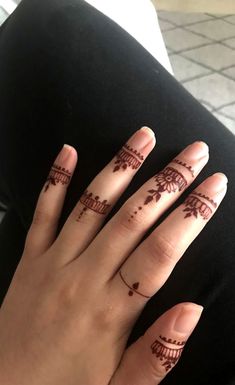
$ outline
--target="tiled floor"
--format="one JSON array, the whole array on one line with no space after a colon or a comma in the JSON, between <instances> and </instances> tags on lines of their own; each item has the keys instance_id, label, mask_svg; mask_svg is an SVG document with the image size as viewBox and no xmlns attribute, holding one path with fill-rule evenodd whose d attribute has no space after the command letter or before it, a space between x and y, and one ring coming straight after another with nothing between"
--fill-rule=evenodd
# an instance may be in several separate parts
<instances>
[{"instance_id":1,"label":"tiled floor","mask_svg":"<svg viewBox=\"0 0 235 385\"><path fill-rule=\"evenodd\" d=\"M166 12L162 11L158 13L160 24L168 51L171 63L176 77L184 86L191 93L210 111L226 126L235 134L235 15L219 15L190 13Z\"/></svg>"}]
</instances>

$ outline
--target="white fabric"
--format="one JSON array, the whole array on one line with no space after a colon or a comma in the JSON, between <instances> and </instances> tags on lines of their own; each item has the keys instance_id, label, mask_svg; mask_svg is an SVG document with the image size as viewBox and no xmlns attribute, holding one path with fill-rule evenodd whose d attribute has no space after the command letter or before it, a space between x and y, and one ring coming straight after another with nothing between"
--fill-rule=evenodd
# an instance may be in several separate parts
<instances>
[{"instance_id":1,"label":"white fabric","mask_svg":"<svg viewBox=\"0 0 235 385\"><path fill-rule=\"evenodd\" d=\"M0 6L2 6L8 14L10 14L14 11L17 6L13 0L0 0Z\"/></svg>"},{"instance_id":2,"label":"white fabric","mask_svg":"<svg viewBox=\"0 0 235 385\"><path fill-rule=\"evenodd\" d=\"M131 35L146 49L173 75L173 72L159 25L158 20L157 13L151 1L149 0L84 0L109 17L117 23Z\"/></svg>"}]
</instances>

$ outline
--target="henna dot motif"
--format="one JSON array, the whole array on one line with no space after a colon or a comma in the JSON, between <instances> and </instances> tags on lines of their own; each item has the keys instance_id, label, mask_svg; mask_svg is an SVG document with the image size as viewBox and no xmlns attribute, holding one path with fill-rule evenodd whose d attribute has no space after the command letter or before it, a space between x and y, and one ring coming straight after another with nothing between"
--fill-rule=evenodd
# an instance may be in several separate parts
<instances>
[{"instance_id":1,"label":"henna dot motif","mask_svg":"<svg viewBox=\"0 0 235 385\"><path fill-rule=\"evenodd\" d=\"M192 167L193 166L188 165L184 162L183 162L178 159L173 159L173 161L171 162L176 163L182 166L183 167L185 167L191 174L193 178L194 176L194 171Z\"/></svg>"},{"instance_id":2,"label":"henna dot motif","mask_svg":"<svg viewBox=\"0 0 235 385\"><path fill-rule=\"evenodd\" d=\"M171 346L166 346L163 342L159 341L159 339L155 340L151 346L152 354L154 354L160 361L164 361L162 365L165 368L166 372L170 370L178 361L182 353L184 345L185 345L185 341L180 342L180 341L177 342L176 340L168 339L167 338L160 335L159 338L163 341L168 344L180 346L179 348L169 347Z\"/></svg>"},{"instance_id":3,"label":"henna dot motif","mask_svg":"<svg viewBox=\"0 0 235 385\"><path fill-rule=\"evenodd\" d=\"M144 160L144 158L142 154L136 150L135 150L127 144L125 144L116 156L115 166L113 170L113 172L115 172L121 169L126 170L128 166L129 167L133 169L138 169L141 165Z\"/></svg>"},{"instance_id":4,"label":"henna dot motif","mask_svg":"<svg viewBox=\"0 0 235 385\"><path fill-rule=\"evenodd\" d=\"M107 204L107 200L99 201L100 197L97 195L93 196L93 193L89 193L88 190L85 190L85 191L80 199L80 202L86 207L83 207L76 220L77 221L79 221L84 213L88 209L92 210L99 214L106 215L109 209L110 205L111 204Z\"/></svg>"},{"instance_id":5,"label":"henna dot motif","mask_svg":"<svg viewBox=\"0 0 235 385\"><path fill-rule=\"evenodd\" d=\"M154 180L155 178L156 187L152 189L148 190L148 194L146 198L145 197L144 205L148 205L151 201L157 203L160 199L161 197L164 192L170 193L184 190L188 183L184 176L177 170L172 167L166 167L165 169L156 175L155 174ZM138 209L142 209L141 205ZM134 212L135 215L138 212ZM127 220L130 222L130 219ZM130 217L133 218L133 216Z\"/></svg>"},{"instance_id":6,"label":"henna dot motif","mask_svg":"<svg viewBox=\"0 0 235 385\"><path fill-rule=\"evenodd\" d=\"M72 173L68 170L56 164L54 164L51 169L46 181L46 186L45 184L44 192L45 192L49 189L50 185L52 185L56 186L56 184L61 183L62 185L66 185L70 183Z\"/></svg>"},{"instance_id":7,"label":"henna dot motif","mask_svg":"<svg viewBox=\"0 0 235 385\"><path fill-rule=\"evenodd\" d=\"M134 293L138 294L143 297L148 298L150 298L150 296L147 296L138 291L138 290L140 283L138 282L133 283L132 286L129 285L124 278L120 270L119 273L119 274L123 283L129 288L128 294L129 296L133 296Z\"/></svg>"}]
</instances>

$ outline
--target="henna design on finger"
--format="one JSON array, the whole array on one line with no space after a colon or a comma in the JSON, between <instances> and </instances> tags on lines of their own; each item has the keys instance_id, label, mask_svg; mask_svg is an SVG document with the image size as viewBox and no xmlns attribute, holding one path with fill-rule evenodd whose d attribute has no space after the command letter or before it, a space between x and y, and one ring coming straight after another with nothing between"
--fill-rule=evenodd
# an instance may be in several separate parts
<instances>
[{"instance_id":1,"label":"henna design on finger","mask_svg":"<svg viewBox=\"0 0 235 385\"><path fill-rule=\"evenodd\" d=\"M113 172L115 172L122 168L124 170L128 169L127 168L127 167L131 167L134 171L134 169L138 169L141 165L144 159L143 155L139 152L130 147L127 143L122 148L118 153L116 157L118 158L115 162L116 166L114 167Z\"/></svg>"},{"instance_id":2,"label":"henna design on finger","mask_svg":"<svg viewBox=\"0 0 235 385\"><path fill-rule=\"evenodd\" d=\"M175 160L174 158L172 162L175 163L176 163L184 167L191 173L192 177L194 177L194 169L193 171L192 166L188 165L184 162L180 161L180 160L175 158Z\"/></svg>"},{"instance_id":3,"label":"henna design on finger","mask_svg":"<svg viewBox=\"0 0 235 385\"><path fill-rule=\"evenodd\" d=\"M218 205L213 200L199 192L193 191L186 199L184 203L185 207L183 211L187 214L183 217L186 218L193 216L198 219L198 214L205 220L207 220L213 213L213 209L209 206L212 205L215 209ZM204 202L207 201L207 203ZM209 203L210 205L207 204Z\"/></svg>"},{"instance_id":4,"label":"henna design on finger","mask_svg":"<svg viewBox=\"0 0 235 385\"><path fill-rule=\"evenodd\" d=\"M81 211L76 221L80 221L79 220L85 212L88 209L92 210L99 214L104 215L106 215L110 206L110 204L107 204L107 200L99 201L100 198L97 194L96 197L93 193L89 193L88 190L85 190L85 191L80 199L80 202L85 206Z\"/></svg>"},{"instance_id":5,"label":"henna design on finger","mask_svg":"<svg viewBox=\"0 0 235 385\"><path fill-rule=\"evenodd\" d=\"M156 204L160 199L163 192L173 193L171 192L181 191L186 188L186 187L188 183L185 177L179 171L172 167L166 167L165 169L156 175L155 176L156 187L157 188L148 190L149 195L145 198L144 205L146 205L153 201L154 200ZM138 206L138 210L142 210L142 206ZM133 213L136 215L138 211L137 210ZM131 214L131 218L135 217ZM128 219L129 223L132 219Z\"/></svg>"},{"instance_id":6,"label":"henna design on finger","mask_svg":"<svg viewBox=\"0 0 235 385\"><path fill-rule=\"evenodd\" d=\"M168 343L170 343L174 345L181 346L185 345L186 341L183 341L179 342L181 341L172 340L171 338L167 339L167 338L160 335L159 338L164 341Z\"/></svg>"},{"instance_id":7,"label":"henna design on finger","mask_svg":"<svg viewBox=\"0 0 235 385\"><path fill-rule=\"evenodd\" d=\"M152 298L149 296L147 296L139 292L138 290L140 283L138 282L133 283L131 287L125 280L121 272L121 271L120 269L119 274L124 284L130 289L128 293L129 296L133 296L134 292L137 294L138 294L143 297L148 298Z\"/></svg>"},{"instance_id":8,"label":"henna design on finger","mask_svg":"<svg viewBox=\"0 0 235 385\"><path fill-rule=\"evenodd\" d=\"M45 192L49 189L50 185L52 185L56 186L57 183L61 183L63 185L69 184L69 183L71 179L71 175L72 173L64 168L56 164L54 164L51 169L46 181L46 183L44 191Z\"/></svg>"},{"instance_id":9,"label":"henna design on finger","mask_svg":"<svg viewBox=\"0 0 235 385\"><path fill-rule=\"evenodd\" d=\"M170 370L178 361L182 353L185 343L185 341L179 342L175 340L168 339L165 337L159 336L159 338L168 344L174 345L181 346L180 348L175 348L167 346L162 342L161 343L158 339L154 341L152 345L151 346L152 354L153 354L157 355L155 356L161 360L159 361L164 361L162 364L163 367L165 367L166 372Z\"/></svg>"}]
</instances>

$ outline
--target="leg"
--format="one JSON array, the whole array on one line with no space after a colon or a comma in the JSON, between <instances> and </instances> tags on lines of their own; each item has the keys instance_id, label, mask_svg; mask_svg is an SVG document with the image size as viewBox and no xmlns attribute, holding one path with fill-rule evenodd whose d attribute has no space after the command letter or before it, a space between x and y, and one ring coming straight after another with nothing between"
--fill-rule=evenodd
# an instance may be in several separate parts
<instances>
[{"instance_id":1,"label":"leg","mask_svg":"<svg viewBox=\"0 0 235 385\"><path fill-rule=\"evenodd\" d=\"M0 94L1 137L0 150L1 176L4 180L8 196L26 231L32 218L35 202L50 165L63 143L70 143L78 149L79 165L72 182L62 218L61 224L89 182L108 161L130 135L140 126L146 124L156 131L159 147L152 155L121 199L119 206L149 177L159 170L182 148L195 140L205 140L210 146L210 163L198 179L197 183L213 172L221 170L226 173L230 181L234 181L234 137L202 107L131 37L112 21L84 2L77 0L24 0L0 34L0 89L5 91ZM233 258L235 249L233 224L234 208L232 202L235 187L230 182L229 191L222 207L206 229L189 249L159 293L151 299L137 323L130 338L129 343L136 339L160 314L174 304L183 301L195 301L205 306L205 313L184 354L184 358L173 373L164 382L170 384L182 384L186 378L190 378L190 385L229 384L235 375L227 368L229 363L233 363L235 340L233 329L235 318L232 305L235 299L234 287L235 269ZM3 259L7 260L9 250L7 245L2 250Z\"/></svg>"}]
</instances>

